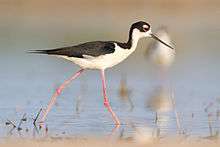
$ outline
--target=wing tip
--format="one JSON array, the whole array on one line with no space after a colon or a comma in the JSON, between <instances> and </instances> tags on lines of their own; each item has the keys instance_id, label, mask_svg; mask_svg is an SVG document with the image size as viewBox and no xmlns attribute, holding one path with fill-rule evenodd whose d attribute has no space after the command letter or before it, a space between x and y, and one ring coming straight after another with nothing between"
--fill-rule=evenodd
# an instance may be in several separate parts
<instances>
[{"instance_id":1,"label":"wing tip","mask_svg":"<svg viewBox=\"0 0 220 147\"><path fill-rule=\"evenodd\" d=\"M26 53L30 53L43 54L48 54L47 50L29 50L27 51L26 52Z\"/></svg>"}]
</instances>

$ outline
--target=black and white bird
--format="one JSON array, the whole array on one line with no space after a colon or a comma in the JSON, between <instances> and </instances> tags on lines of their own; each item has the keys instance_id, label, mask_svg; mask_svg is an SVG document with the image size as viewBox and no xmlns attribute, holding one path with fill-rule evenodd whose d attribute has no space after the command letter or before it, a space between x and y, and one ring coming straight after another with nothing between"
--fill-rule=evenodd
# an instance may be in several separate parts
<instances>
[{"instance_id":1,"label":"black and white bird","mask_svg":"<svg viewBox=\"0 0 220 147\"><path fill-rule=\"evenodd\" d=\"M155 39L172 49L174 48L167 44L154 35L151 31L151 26L147 23L143 21L139 21L131 25L128 41L125 43L114 41L100 41L88 42L73 46L47 50L33 50L29 52L33 53L46 54L51 55L69 60L76 64L80 66L81 69L71 77L64 82L56 91L53 95L41 119L41 122L44 122L48 113L55 102L56 98L69 83L76 78L86 69L93 69L100 70L101 72L102 84L104 100L104 105L108 110L110 112L115 123L115 125L119 126L120 122L118 118L113 111L109 103L106 91L106 84L104 70L118 64L127 58L130 54L134 52L137 46L139 39L147 37L151 37Z\"/></svg>"}]
</instances>

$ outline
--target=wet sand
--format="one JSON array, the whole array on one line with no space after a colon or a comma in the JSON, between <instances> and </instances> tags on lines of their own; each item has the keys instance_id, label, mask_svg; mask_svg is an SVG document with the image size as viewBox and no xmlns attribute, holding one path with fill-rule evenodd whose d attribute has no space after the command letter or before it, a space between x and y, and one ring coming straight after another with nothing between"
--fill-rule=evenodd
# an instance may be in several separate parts
<instances>
[{"instance_id":1,"label":"wet sand","mask_svg":"<svg viewBox=\"0 0 220 147\"><path fill-rule=\"evenodd\" d=\"M183 139L179 138L173 139L164 139L164 140L145 143L136 142L132 140L114 140L103 138L96 139L92 138L88 139L89 138L72 138L64 139L58 138L60 139L46 139L34 140L22 139L14 140L16 139L10 140L6 140L1 143L0 142L0 147L15 147L13 146L20 147L39 147L37 146L44 147L56 147L63 146L68 147L72 146L77 147L104 147L102 146L109 147L113 147L111 146L124 147L144 146L155 147L168 147L166 146L173 147L177 147L175 146L182 147L196 147L194 146L205 147L207 146L212 147L219 147L220 145L219 141L218 140L212 141L214 140L202 139Z\"/></svg>"}]
</instances>

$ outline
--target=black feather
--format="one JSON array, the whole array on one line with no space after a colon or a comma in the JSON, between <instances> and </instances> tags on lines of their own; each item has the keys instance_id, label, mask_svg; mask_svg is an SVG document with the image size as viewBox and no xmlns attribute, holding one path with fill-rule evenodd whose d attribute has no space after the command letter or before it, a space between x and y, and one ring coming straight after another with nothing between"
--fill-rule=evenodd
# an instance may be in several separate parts
<instances>
[{"instance_id":1,"label":"black feather","mask_svg":"<svg viewBox=\"0 0 220 147\"><path fill-rule=\"evenodd\" d=\"M47 50L30 50L29 53L47 54L50 55L59 55L71 57L84 58L83 55L86 55L96 57L102 55L113 53L115 51L115 47L114 42L110 41L109 42L99 41L95 41L93 42L89 42L81 44L74 46L60 48Z\"/></svg>"}]
</instances>

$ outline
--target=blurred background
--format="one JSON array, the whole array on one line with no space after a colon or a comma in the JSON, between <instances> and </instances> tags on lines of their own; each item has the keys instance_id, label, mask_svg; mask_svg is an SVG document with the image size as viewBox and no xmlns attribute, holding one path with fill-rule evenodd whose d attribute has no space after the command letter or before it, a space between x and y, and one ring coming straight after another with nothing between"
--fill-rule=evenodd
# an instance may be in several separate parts
<instances>
[{"instance_id":1,"label":"blurred background","mask_svg":"<svg viewBox=\"0 0 220 147\"><path fill-rule=\"evenodd\" d=\"M37 113L40 108L46 106L52 94L57 86L79 69L76 65L65 60L46 56L27 54L26 51L30 49L47 49L73 45L88 41L107 40L127 41L129 28L132 23L142 20L151 23L153 33L159 27L163 25L167 26L171 38L176 46L176 55L175 60L169 71L169 81L166 87L174 93L176 102L176 108L179 113L182 126L189 133L193 135L209 134L208 116L213 116L212 121L215 130L219 130L219 122L217 113L220 108L220 66L219 62L220 51L219 47L220 31L220 0L199 0L195 1L187 0L117 0L82 0L78 1L72 0L55 1L51 0L0 0L0 82L0 136L4 136L8 133L4 124L5 120L10 119L15 121L21 117L24 112L31 116ZM154 66L149 62L145 55L150 39L141 39L135 52L125 61L106 72L108 94L114 110L125 124L132 122L139 126L152 126L154 118L154 112L145 106L145 101L149 99L160 84ZM96 134L105 134L111 131L112 127L111 119L103 104L99 71L87 71L69 86L58 99L57 104L48 115L48 125L54 134L65 131L69 134L90 134L96 132ZM126 80L127 86L131 92L129 101L132 101L132 112L128 103L120 99L120 82L122 78ZM171 113L169 124L162 128L167 132L176 132L175 116ZM133 133L131 127L127 132ZM205 111L208 106L209 110Z\"/></svg>"}]
</instances>

